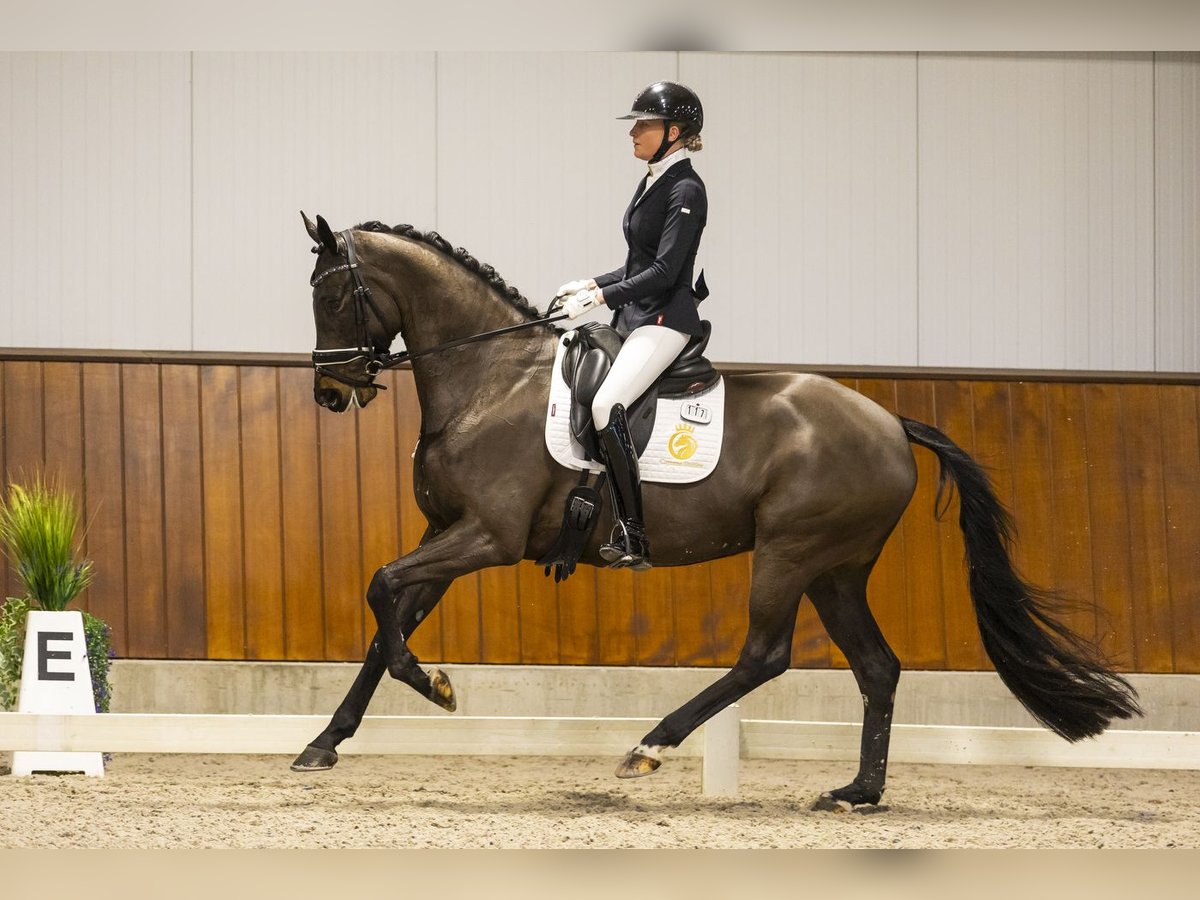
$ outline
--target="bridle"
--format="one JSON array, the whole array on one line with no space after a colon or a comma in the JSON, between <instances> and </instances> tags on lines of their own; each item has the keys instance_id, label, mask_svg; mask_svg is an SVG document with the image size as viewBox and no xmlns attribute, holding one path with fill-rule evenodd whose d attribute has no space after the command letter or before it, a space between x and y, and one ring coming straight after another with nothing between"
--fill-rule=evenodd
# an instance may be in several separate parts
<instances>
[{"instance_id":1,"label":"bridle","mask_svg":"<svg viewBox=\"0 0 1200 900\"><path fill-rule=\"evenodd\" d=\"M355 388L371 387L384 391L387 385L375 384L374 379L380 371L396 367L410 360L473 342L538 325L549 324L567 318L566 314L548 313L545 317L458 339L413 353L406 350L398 353L389 353L386 348L380 349L371 341L368 311L374 314L376 320L383 326L383 317L360 273L360 268L351 229L341 232L345 245L347 262L327 269L312 278L309 284L314 287L331 275L347 271L351 273L354 283L353 296L357 347L314 350L312 354L313 367L316 373ZM332 370L327 366L341 366L365 359L366 380L354 378Z\"/></svg>"}]
</instances>

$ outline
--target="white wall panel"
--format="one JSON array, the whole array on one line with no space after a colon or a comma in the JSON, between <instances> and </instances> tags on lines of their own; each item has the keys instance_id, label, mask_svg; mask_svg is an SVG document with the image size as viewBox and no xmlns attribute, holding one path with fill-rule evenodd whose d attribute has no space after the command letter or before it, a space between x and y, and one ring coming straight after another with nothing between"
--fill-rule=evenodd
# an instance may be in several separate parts
<instances>
[{"instance_id":1,"label":"white wall panel","mask_svg":"<svg viewBox=\"0 0 1200 900\"><path fill-rule=\"evenodd\" d=\"M1154 164L1153 72L1150 54L1097 54L1085 56L925 55L919 56L920 252L920 364L1105 369L1154 369Z\"/></svg>"},{"instance_id":2,"label":"white wall panel","mask_svg":"<svg viewBox=\"0 0 1200 900\"><path fill-rule=\"evenodd\" d=\"M490 265L542 309L562 282L601 274L623 264L626 252L620 224L625 209L645 169L633 156L628 123L614 120L628 111L638 91L655 80L677 78L677 55L672 53L438 53L438 196L437 229L456 246L463 246ZM588 318L607 319L601 312Z\"/></svg>"},{"instance_id":3,"label":"white wall panel","mask_svg":"<svg viewBox=\"0 0 1200 900\"><path fill-rule=\"evenodd\" d=\"M309 278L314 262L298 211L323 215L336 230L364 221L429 223L436 217L436 134L434 104L434 57L432 53L198 53L194 55L195 250L194 349L309 352L314 344Z\"/></svg>"},{"instance_id":4,"label":"white wall panel","mask_svg":"<svg viewBox=\"0 0 1200 900\"><path fill-rule=\"evenodd\" d=\"M1200 53L1114 55L602 53L39 53L0 53L0 346L307 351L313 342L308 282L312 261L297 209L324 214L337 229L372 218L434 228L482 258L540 305L561 281L602 272L624 260L620 217L641 173L619 115L641 87L658 78L677 78L695 87L706 103L706 148L695 161L709 188L710 218L698 261L714 291L702 312L714 322L713 358L770 362L1185 370L1200 369L1198 157L1200 138Z\"/></svg>"},{"instance_id":5,"label":"white wall panel","mask_svg":"<svg viewBox=\"0 0 1200 900\"><path fill-rule=\"evenodd\" d=\"M696 163L709 188L710 217L701 252L713 294L704 312L715 323L711 354L718 359L780 362L916 364L916 223L915 59L913 55L801 54L704 54L683 54L680 77L696 89L706 105L705 148Z\"/></svg>"},{"instance_id":6,"label":"white wall panel","mask_svg":"<svg viewBox=\"0 0 1200 900\"><path fill-rule=\"evenodd\" d=\"M1156 179L1157 369L1164 371L1200 371L1200 53L1156 53L1155 68L1156 143L1155 164Z\"/></svg>"},{"instance_id":7,"label":"white wall panel","mask_svg":"<svg viewBox=\"0 0 1200 900\"><path fill-rule=\"evenodd\" d=\"M190 175L188 54L182 53L0 53L0 209L0 346L185 349L191 345L187 301L190 291Z\"/></svg>"}]
</instances>

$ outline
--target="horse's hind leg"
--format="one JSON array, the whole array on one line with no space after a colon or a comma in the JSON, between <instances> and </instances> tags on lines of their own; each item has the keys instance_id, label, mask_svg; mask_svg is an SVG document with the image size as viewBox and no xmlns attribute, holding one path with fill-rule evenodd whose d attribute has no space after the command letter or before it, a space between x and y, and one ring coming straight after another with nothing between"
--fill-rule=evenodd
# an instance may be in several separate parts
<instances>
[{"instance_id":1,"label":"horse's hind leg","mask_svg":"<svg viewBox=\"0 0 1200 900\"><path fill-rule=\"evenodd\" d=\"M787 670L790 663L791 646L797 611L804 589L803 575L792 560L773 559L769 550L756 549L753 571L748 633L739 658L731 670L691 700L665 718L643 738L642 743L628 753L616 771L618 777L629 778L650 774L661 765L660 753L663 749L676 747L701 724L754 689Z\"/></svg>"},{"instance_id":2,"label":"horse's hind leg","mask_svg":"<svg viewBox=\"0 0 1200 900\"><path fill-rule=\"evenodd\" d=\"M859 771L852 784L822 794L812 808L819 810L838 810L865 804L878 804L884 791L894 698L900 671L899 661L882 634L867 604L866 585L871 565L831 573L815 581L808 592L816 610L830 637L846 657L859 687L864 709Z\"/></svg>"}]
</instances>

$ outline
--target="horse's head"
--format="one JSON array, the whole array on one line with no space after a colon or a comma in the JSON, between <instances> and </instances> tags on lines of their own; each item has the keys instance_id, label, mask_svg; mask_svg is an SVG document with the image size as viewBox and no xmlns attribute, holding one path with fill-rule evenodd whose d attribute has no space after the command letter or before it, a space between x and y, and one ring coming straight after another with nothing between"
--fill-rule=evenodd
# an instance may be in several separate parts
<instances>
[{"instance_id":1,"label":"horse's head","mask_svg":"<svg viewBox=\"0 0 1200 900\"><path fill-rule=\"evenodd\" d=\"M305 228L315 244L312 252L318 255L311 281L313 289L313 309L316 328L316 348L313 354L315 402L335 412L343 412L351 406L365 407L384 386L373 383L395 334L382 319L380 306L369 288L370 274L362 270L353 235L348 231L337 236L319 214L315 224L302 212Z\"/></svg>"}]
</instances>

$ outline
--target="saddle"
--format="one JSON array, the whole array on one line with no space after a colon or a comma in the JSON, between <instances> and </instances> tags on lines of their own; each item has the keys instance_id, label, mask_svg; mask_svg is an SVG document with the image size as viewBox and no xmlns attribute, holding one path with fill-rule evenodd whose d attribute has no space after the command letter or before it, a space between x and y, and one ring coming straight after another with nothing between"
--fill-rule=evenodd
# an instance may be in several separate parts
<instances>
[{"instance_id":1,"label":"saddle","mask_svg":"<svg viewBox=\"0 0 1200 900\"><path fill-rule=\"evenodd\" d=\"M615 329L603 323L587 322L578 327L568 341L562 364L562 374L571 391L570 432L591 460L600 461L599 441L592 419L591 404L624 341ZM701 334L692 338L675 360L651 387L629 407L626 413L635 447L639 456L644 452L653 431L658 398L679 398L702 392L715 384L720 376L703 354L711 335L711 322L703 320Z\"/></svg>"}]
</instances>

